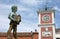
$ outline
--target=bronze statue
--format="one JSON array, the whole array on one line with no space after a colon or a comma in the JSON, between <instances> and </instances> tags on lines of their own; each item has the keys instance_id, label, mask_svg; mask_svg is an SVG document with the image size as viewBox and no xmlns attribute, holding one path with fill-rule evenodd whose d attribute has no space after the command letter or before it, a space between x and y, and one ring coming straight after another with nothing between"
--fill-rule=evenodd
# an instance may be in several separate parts
<instances>
[{"instance_id":1,"label":"bronze statue","mask_svg":"<svg viewBox=\"0 0 60 39\"><path fill-rule=\"evenodd\" d=\"M10 13L8 17L10 20L10 26L8 31L7 32L7 39L12 39L10 34L13 28L13 35L15 39L17 39L17 26L21 21L21 16L16 14L17 10L17 6L12 6L11 10L12 8L12 13Z\"/></svg>"}]
</instances>

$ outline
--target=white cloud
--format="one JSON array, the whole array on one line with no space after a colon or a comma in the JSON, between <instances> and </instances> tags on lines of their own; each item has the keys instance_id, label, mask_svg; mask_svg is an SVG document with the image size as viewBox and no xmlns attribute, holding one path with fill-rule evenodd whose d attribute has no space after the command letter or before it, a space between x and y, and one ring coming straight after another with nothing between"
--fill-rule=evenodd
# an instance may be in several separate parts
<instances>
[{"instance_id":1,"label":"white cloud","mask_svg":"<svg viewBox=\"0 0 60 39\"><path fill-rule=\"evenodd\" d=\"M12 6L13 5L1 4L0 3L0 8L1 6L0 10L8 10L6 9L10 10ZM30 11L30 8L25 8L25 7L21 5L17 5L18 9L18 11Z\"/></svg>"},{"instance_id":2,"label":"white cloud","mask_svg":"<svg viewBox=\"0 0 60 39\"><path fill-rule=\"evenodd\" d=\"M30 11L31 9L30 8L26 8L22 6L18 6L18 11Z\"/></svg>"},{"instance_id":3,"label":"white cloud","mask_svg":"<svg viewBox=\"0 0 60 39\"><path fill-rule=\"evenodd\" d=\"M60 11L60 8L59 8L56 6L53 8L58 11Z\"/></svg>"},{"instance_id":4,"label":"white cloud","mask_svg":"<svg viewBox=\"0 0 60 39\"><path fill-rule=\"evenodd\" d=\"M0 31L3 31L4 32L5 30L6 32L9 26L9 21L7 17L2 15L0 15Z\"/></svg>"},{"instance_id":5,"label":"white cloud","mask_svg":"<svg viewBox=\"0 0 60 39\"><path fill-rule=\"evenodd\" d=\"M47 1L49 0L17 0L24 4L31 5L32 6L36 6L42 4L44 4L46 2L52 2L52 0Z\"/></svg>"},{"instance_id":6,"label":"white cloud","mask_svg":"<svg viewBox=\"0 0 60 39\"><path fill-rule=\"evenodd\" d=\"M10 9L11 5L4 4L0 4L0 8L1 7L0 9L6 9Z\"/></svg>"},{"instance_id":7,"label":"white cloud","mask_svg":"<svg viewBox=\"0 0 60 39\"><path fill-rule=\"evenodd\" d=\"M36 28L38 31L38 27L36 23L28 22L28 20L23 22L18 26L18 32L23 32L21 31L26 32L28 32L33 31L33 33Z\"/></svg>"},{"instance_id":8,"label":"white cloud","mask_svg":"<svg viewBox=\"0 0 60 39\"><path fill-rule=\"evenodd\" d=\"M32 5L33 6L34 5L38 5L39 2L41 5L42 1L36 0L21 0L20 2L28 5Z\"/></svg>"}]
</instances>

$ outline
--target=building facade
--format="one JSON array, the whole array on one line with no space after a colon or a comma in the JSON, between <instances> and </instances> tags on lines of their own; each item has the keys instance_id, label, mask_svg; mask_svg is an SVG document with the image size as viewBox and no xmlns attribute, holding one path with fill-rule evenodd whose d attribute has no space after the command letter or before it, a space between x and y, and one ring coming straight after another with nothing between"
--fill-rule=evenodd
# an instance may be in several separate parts
<instances>
[{"instance_id":1,"label":"building facade","mask_svg":"<svg viewBox=\"0 0 60 39\"><path fill-rule=\"evenodd\" d=\"M56 29L55 22L54 23L55 15L55 11L52 7L50 8L45 7L44 9L40 9L37 11L39 19L39 26L38 24L39 28L39 39L60 39L60 32L59 34L60 30L60 29Z\"/></svg>"},{"instance_id":2,"label":"building facade","mask_svg":"<svg viewBox=\"0 0 60 39\"><path fill-rule=\"evenodd\" d=\"M38 32L21 32L17 33L17 38L20 39L38 39ZM7 39L7 33L4 32L0 32L0 39ZM14 39L13 34L11 32L11 37Z\"/></svg>"}]
</instances>

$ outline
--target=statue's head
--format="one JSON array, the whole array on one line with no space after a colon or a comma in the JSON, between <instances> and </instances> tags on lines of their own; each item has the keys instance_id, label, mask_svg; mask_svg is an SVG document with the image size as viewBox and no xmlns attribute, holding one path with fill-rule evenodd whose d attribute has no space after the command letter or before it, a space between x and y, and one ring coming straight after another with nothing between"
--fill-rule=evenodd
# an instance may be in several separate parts
<instances>
[{"instance_id":1,"label":"statue's head","mask_svg":"<svg viewBox=\"0 0 60 39\"><path fill-rule=\"evenodd\" d=\"M13 12L15 12L13 13L17 12L17 6L13 6L11 7L12 11Z\"/></svg>"}]
</instances>

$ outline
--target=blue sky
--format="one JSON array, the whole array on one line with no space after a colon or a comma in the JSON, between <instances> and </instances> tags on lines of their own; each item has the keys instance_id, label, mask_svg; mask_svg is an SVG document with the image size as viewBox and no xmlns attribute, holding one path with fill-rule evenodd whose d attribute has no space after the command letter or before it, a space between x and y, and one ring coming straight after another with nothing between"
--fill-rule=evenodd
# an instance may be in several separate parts
<instances>
[{"instance_id":1,"label":"blue sky","mask_svg":"<svg viewBox=\"0 0 60 39\"><path fill-rule=\"evenodd\" d=\"M52 7L54 7L55 11L55 23L57 28L59 28L60 26L60 7L59 3L60 5L60 0L48 0L50 1L46 0L0 0L0 32L7 32L8 28L9 28L9 24L10 20L8 18L9 13L11 13L11 6L13 5L17 5L18 7L17 15L18 14L20 14L22 18L22 20L20 24L20 25L17 26L17 31L20 32L28 32L33 31L33 33L36 28L38 30L39 27L38 26L38 18L37 11L39 8L43 8L45 4L46 1L48 3L47 6Z\"/></svg>"}]
</instances>

